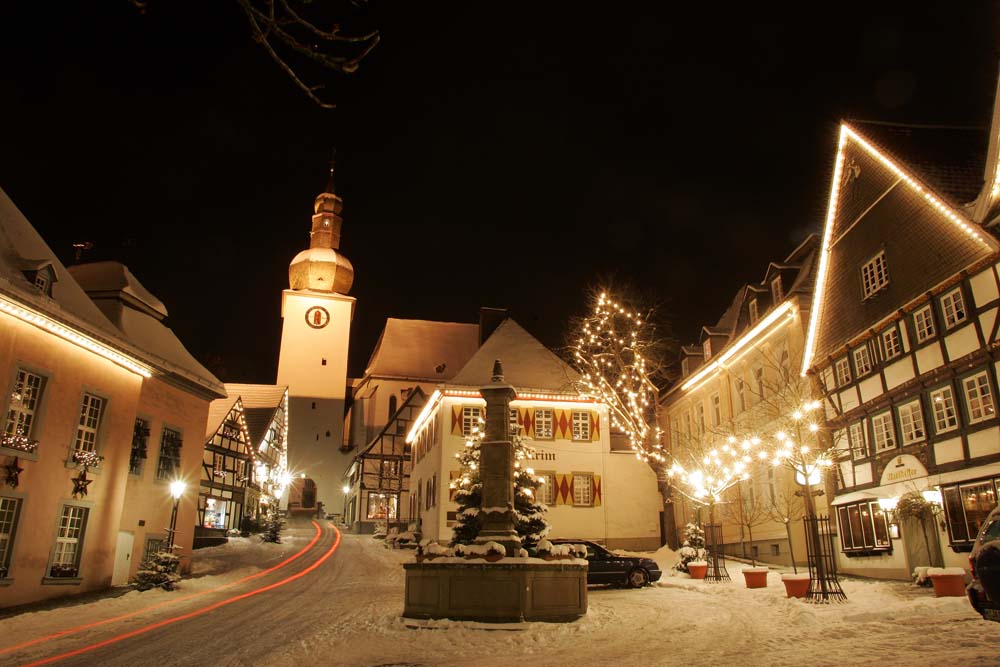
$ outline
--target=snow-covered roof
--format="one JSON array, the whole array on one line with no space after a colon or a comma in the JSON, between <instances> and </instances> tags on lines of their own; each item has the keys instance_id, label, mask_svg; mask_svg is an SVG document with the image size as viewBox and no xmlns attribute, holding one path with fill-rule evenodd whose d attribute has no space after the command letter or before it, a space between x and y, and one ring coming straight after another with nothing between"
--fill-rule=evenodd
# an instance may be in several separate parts
<instances>
[{"instance_id":1,"label":"snow-covered roof","mask_svg":"<svg viewBox=\"0 0 1000 667\"><path fill-rule=\"evenodd\" d=\"M217 432L230 412L239 400L239 396L226 396L226 397L213 400L210 404L206 425L206 441L210 440Z\"/></svg>"},{"instance_id":2,"label":"snow-covered roof","mask_svg":"<svg viewBox=\"0 0 1000 667\"><path fill-rule=\"evenodd\" d=\"M479 326L475 324L387 318L386 324L369 361L365 376L446 381L452 378L466 363L476 351L478 344Z\"/></svg>"},{"instance_id":3,"label":"snow-covered roof","mask_svg":"<svg viewBox=\"0 0 1000 667\"><path fill-rule=\"evenodd\" d=\"M92 264L76 265L69 268L68 272L93 300L110 322L137 348L144 353L143 358L162 370L199 386L218 396L225 395L225 389L217 378L192 356L172 331L160 321L166 314L166 307L146 289L122 263L108 261Z\"/></svg>"},{"instance_id":4,"label":"snow-covered roof","mask_svg":"<svg viewBox=\"0 0 1000 667\"><path fill-rule=\"evenodd\" d=\"M115 328L80 287L47 244L4 191L0 188L0 289L39 310L69 324L78 326L107 340L115 341L119 336ZM56 281L51 285L51 299L33 286L21 271L36 270L46 265L51 266Z\"/></svg>"},{"instance_id":5,"label":"snow-covered roof","mask_svg":"<svg viewBox=\"0 0 1000 667\"><path fill-rule=\"evenodd\" d=\"M226 383L225 388L230 397L241 397L248 431L253 445L259 444L266 435L276 410L281 407L287 389L287 385L266 385L258 384Z\"/></svg>"},{"instance_id":6,"label":"snow-covered roof","mask_svg":"<svg viewBox=\"0 0 1000 667\"><path fill-rule=\"evenodd\" d=\"M511 318L507 318L493 333L458 373L447 384L480 387L491 383L494 360L499 359L502 363L506 382L521 390L570 391L573 383L580 378L578 373Z\"/></svg>"}]
</instances>

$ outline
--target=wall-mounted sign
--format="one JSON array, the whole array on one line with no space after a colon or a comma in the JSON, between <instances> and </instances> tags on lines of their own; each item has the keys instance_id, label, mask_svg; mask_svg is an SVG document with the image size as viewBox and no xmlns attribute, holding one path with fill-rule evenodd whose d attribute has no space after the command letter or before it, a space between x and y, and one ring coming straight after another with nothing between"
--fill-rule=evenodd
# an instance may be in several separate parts
<instances>
[{"instance_id":1,"label":"wall-mounted sign","mask_svg":"<svg viewBox=\"0 0 1000 667\"><path fill-rule=\"evenodd\" d=\"M889 461L882 473L880 484L885 485L901 482L928 476L928 472L924 466L915 456L904 454L895 457Z\"/></svg>"},{"instance_id":2,"label":"wall-mounted sign","mask_svg":"<svg viewBox=\"0 0 1000 667\"><path fill-rule=\"evenodd\" d=\"M318 329L325 327L329 323L330 317L329 312L324 308L317 306L313 306L306 311L305 318L308 325L313 328Z\"/></svg>"}]
</instances>

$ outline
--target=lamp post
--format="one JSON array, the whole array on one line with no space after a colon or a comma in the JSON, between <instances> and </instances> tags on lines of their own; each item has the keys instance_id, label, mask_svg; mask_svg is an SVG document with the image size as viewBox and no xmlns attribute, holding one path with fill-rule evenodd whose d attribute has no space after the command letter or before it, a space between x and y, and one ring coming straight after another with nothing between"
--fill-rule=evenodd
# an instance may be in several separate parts
<instances>
[{"instance_id":1,"label":"lamp post","mask_svg":"<svg viewBox=\"0 0 1000 667\"><path fill-rule=\"evenodd\" d=\"M347 502L347 497L350 490L350 486L345 484L342 489L344 495L343 506L342 518L342 522L346 525L348 524L346 512Z\"/></svg>"},{"instance_id":2,"label":"lamp post","mask_svg":"<svg viewBox=\"0 0 1000 667\"><path fill-rule=\"evenodd\" d=\"M176 480L170 483L170 492L174 500L171 517L168 541L168 547L167 551L171 554L174 544L174 540L176 529L177 516L180 499L186 488L186 483L180 480Z\"/></svg>"}]
</instances>

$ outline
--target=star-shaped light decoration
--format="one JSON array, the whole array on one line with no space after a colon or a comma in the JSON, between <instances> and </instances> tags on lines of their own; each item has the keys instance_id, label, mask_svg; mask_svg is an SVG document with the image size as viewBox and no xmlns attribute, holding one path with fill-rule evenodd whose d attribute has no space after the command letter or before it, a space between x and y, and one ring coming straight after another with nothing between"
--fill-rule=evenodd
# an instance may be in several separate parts
<instances>
[{"instance_id":1,"label":"star-shaped light decoration","mask_svg":"<svg viewBox=\"0 0 1000 667\"><path fill-rule=\"evenodd\" d=\"M24 471L24 468L20 467L18 457L14 457L11 462L4 466L5 474L5 483L9 486L16 489L19 484L19 474Z\"/></svg>"},{"instance_id":2,"label":"star-shaped light decoration","mask_svg":"<svg viewBox=\"0 0 1000 667\"><path fill-rule=\"evenodd\" d=\"M81 470L78 476L72 479L74 485L72 493L74 498L80 498L86 496L88 492L87 487L94 481L87 478L87 470L85 469Z\"/></svg>"}]
</instances>

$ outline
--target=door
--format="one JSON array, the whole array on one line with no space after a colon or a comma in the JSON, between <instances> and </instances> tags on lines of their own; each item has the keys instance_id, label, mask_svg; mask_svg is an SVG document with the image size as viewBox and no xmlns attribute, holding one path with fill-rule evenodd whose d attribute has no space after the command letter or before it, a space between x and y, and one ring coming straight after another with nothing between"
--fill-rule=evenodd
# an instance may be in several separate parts
<instances>
[{"instance_id":1,"label":"door","mask_svg":"<svg viewBox=\"0 0 1000 667\"><path fill-rule=\"evenodd\" d=\"M910 573L918 566L942 567L943 563L940 546L938 542L938 533L934 518L929 517L922 521L911 517L904 517L902 523L903 539Z\"/></svg>"},{"instance_id":2,"label":"door","mask_svg":"<svg viewBox=\"0 0 1000 667\"><path fill-rule=\"evenodd\" d=\"M134 533L129 531L120 531L118 534L115 554L115 561L112 582L112 586L122 586L128 584L131 564L131 558L134 541Z\"/></svg>"}]
</instances>

